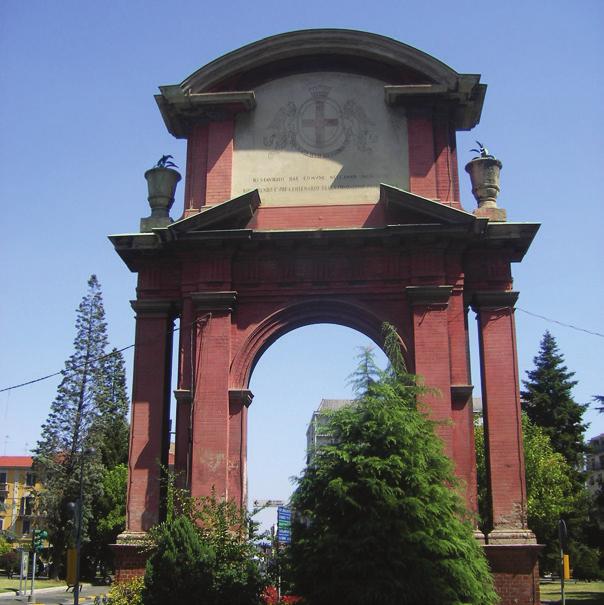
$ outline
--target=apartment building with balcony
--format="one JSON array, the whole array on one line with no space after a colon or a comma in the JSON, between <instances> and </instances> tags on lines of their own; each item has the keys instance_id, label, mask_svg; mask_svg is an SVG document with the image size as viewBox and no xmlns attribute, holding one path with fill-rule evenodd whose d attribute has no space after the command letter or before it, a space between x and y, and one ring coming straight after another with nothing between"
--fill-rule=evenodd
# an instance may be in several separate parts
<instances>
[{"instance_id":1,"label":"apartment building with balcony","mask_svg":"<svg viewBox=\"0 0 604 605\"><path fill-rule=\"evenodd\" d=\"M31 532L34 526L34 494L42 488L32 470L33 459L29 456L0 456L0 530L21 542L31 539Z\"/></svg>"}]
</instances>

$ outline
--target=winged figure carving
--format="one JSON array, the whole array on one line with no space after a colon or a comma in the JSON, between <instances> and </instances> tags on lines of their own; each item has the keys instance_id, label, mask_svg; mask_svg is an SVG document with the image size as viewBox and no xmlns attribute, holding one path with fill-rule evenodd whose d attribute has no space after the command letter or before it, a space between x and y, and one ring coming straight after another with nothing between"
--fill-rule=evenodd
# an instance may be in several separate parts
<instances>
[{"instance_id":1,"label":"winged figure carving","mask_svg":"<svg viewBox=\"0 0 604 605\"><path fill-rule=\"evenodd\" d=\"M297 108L295 103L291 101L279 109L266 129L268 134L264 136L263 142L265 147L271 148L279 150L295 146L296 130L296 122Z\"/></svg>"},{"instance_id":2,"label":"winged figure carving","mask_svg":"<svg viewBox=\"0 0 604 605\"><path fill-rule=\"evenodd\" d=\"M362 106L358 104L355 100L350 99L344 103L342 110L342 116L347 139L353 142L357 150L365 152L372 152L370 145L377 140L377 135L371 128L374 124L367 115Z\"/></svg>"}]
</instances>

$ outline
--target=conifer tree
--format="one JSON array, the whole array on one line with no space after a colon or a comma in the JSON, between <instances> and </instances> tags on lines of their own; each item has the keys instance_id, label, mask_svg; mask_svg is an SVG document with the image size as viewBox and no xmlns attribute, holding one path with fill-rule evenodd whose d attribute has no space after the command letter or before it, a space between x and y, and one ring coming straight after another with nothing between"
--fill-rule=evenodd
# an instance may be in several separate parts
<instances>
[{"instance_id":1,"label":"conifer tree","mask_svg":"<svg viewBox=\"0 0 604 605\"><path fill-rule=\"evenodd\" d=\"M121 352L113 348L110 354L105 357L102 361L97 399L97 405L99 414L94 429L97 433L97 440L99 444L102 464L107 469L112 469L121 464L126 464L128 460L129 434L129 426L127 418L129 403L126 382L125 362Z\"/></svg>"},{"instance_id":2,"label":"conifer tree","mask_svg":"<svg viewBox=\"0 0 604 605\"><path fill-rule=\"evenodd\" d=\"M100 284L93 274L88 281L88 290L77 309L76 330L73 353L66 362L56 396L34 452L34 468L43 481L44 489L37 497L37 508L44 513L53 555L53 575L57 575L64 556L65 548L73 538L75 522L67 508L67 502L74 502L78 499L80 475L83 468L84 500L83 528L85 536L90 514L90 502L100 495L102 469L98 447L100 404L107 381L104 373L107 363L104 357L107 345L107 331Z\"/></svg>"},{"instance_id":3,"label":"conifer tree","mask_svg":"<svg viewBox=\"0 0 604 605\"><path fill-rule=\"evenodd\" d=\"M569 371L564 364L564 359L558 348L554 337L547 330L541 340L539 353L534 359L534 369L527 372L528 379L523 382L525 389L522 393L522 406L531 421L541 427L546 435L550 438L554 450L562 454L576 473L575 481L582 483L580 475L585 451L584 435L587 425L583 423L583 415L587 406L573 401L572 390L577 383L573 380L574 372Z\"/></svg>"},{"instance_id":4,"label":"conifer tree","mask_svg":"<svg viewBox=\"0 0 604 605\"><path fill-rule=\"evenodd\" d=\"M335 444L320 448L302 475L292 499L295 516L290 552L296 590L308 605L331 605L336 602L357 605L451 605L459 603L489 605L497 601L486 559L474 536L463 501L457 491L451 462L443 453L441 440L434 433L435 425L418 406L426 390L418 385L416 377L405 372L396 333L389 327L386 348L392 363L386 372L378 371L366 351L361 357L361 365L353 377L361 388L356 404L334 412L329 421L329 428Z\"/></svg>"}]
</instances>

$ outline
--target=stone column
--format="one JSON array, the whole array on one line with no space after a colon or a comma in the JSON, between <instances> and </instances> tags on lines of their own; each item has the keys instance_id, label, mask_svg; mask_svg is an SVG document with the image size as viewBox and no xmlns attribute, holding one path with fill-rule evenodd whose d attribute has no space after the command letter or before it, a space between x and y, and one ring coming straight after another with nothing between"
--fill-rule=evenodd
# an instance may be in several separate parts
<instances>
[{"instance_id":1,"label":"stone column","mask_svg":"<svg viewBox=\"0 0 604 605\"><path fill-rule=\"evenodd\" d=\"M160 463L167 466L169 443L170 383L171 373L173 322L176 306L172 301L160 300L136 300L131 303L136 313L136 329L134 363L127 507L127 532L145 532L160 519Z\"/></svg>"},{"instance_id":2,"label":"stone column","mask_svg":"<svg viewBox=\"0 0 604 605\"><path fill-rule=\"evenodd\" d=\"M231 344L231 315L236 299L236 291L222 291L220 292L198 292L191 295L197 318L196 339L194 367L194 381L191 386L192 396L192 440L190 488L192 497L209 495L214 488L217 495L229 497L228 480L229 436L229 380Z\"/></svg>"},{"instance_id":3,"label":"stone column","mask_svg":"<svg viewBox=\"0 0 604 605\"><path fill-rule=\"evenodd\" d=\"M175 479L175 485L180 488L187 489L189 485L189 474L191 443L191 393L189 389L178 389L174 391L174 395L176 402L175 445L174 469Z\"/></svg>"},{"instance_id":4,"label":"stone column","mask_svg":"<svg viewBox=\"0 0 604 605\"><path fill-rule=\"evenodd\" d=\"M487 538L488 544L535 544L534 534L527 528L526 513L526 496L519 388L514 317L514 306L519 293L511 291L486 291L473 293L472 305L477 314L479 333L483 409L488 482L491 504L493 527Z\"/></svg>"},{"instance_id":5,"label":"stone column","mask_svg":"<svg viewBox=\"0 0 604 605\"><path fill-rule=\"evenodd\" d=\"M253 398L251 391L246 389L237 390L231 389L229 393L229 447L228 470L228 496L240 506L247 506L247 412Z\"/></svg>"},{"instance_id":6,"label":"stone column","mask_svg":"<svg viewBox=\"0 0 604 605\"><path fill-rule=\"evenodd\" d=\"M464 303L464 294L462 285L456 285L453 290L448 309L449 327L449 337L451 353L451 386L453 433L453 453L456 475L463 483L467 508L474 513L478 513L476 462L474 436L472 399L473 387L471 383L468 348L467 315L468 308Z\"/></svg>"},{"instance_id":7,"label":"stone column","mask_svg":"<svg viewBox=\"0 0 604 605\"><path fill-rule=\"evenodd\" d=\"M406 293L412 310L415 368L415 373L422 377L427 387L438 389L438 393L426 395L423 399L431 411L431 417L438 421L449 421L451 417L451 395L450 356L447 309L453 286L407 286ZM438 432L443 441L445 453L451 458L453 454L452 431L450 423L439 426Z\"/></svg>"},{"instance_id":8,"label":"stone column","mask_svg":"<svg viewBox=\"0 0 604 605\"><path fill-rule=\"evenodd\" d=\"M193 363L195 355L195 333L196 329L195 314L192 301L189 297L183 298L179 337L178 376L178 388L174 392L176 403L175 450L175 459L174 468L176 485L181 488L189 489L190 483L191 429L192 422L191 413L192 396L191 391L194 370Z\"/></svg>"}]
</instances>

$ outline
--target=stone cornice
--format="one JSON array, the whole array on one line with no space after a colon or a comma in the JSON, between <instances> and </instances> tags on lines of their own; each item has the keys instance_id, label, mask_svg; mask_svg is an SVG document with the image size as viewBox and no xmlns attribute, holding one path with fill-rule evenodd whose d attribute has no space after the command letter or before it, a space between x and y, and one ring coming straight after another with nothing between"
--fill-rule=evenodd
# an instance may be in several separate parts
<instances>
[{"instance_id":1,"label":"stone cornice","mask_svg":"<svg viewBox=\"0 0 604 605\"><path fill-rule=\"evenodd\" d=\"M246 407L249 407L252 401L254 396L252 392L248 389L229 389L229 402L232 404L240 403Z\"/></svg>"},{"instance_id":2,"label":"stone cornice","mask_svg":"<svg viewBox=\"0 0 604 605\"><path fill-rule=\"evenodd\" d=\"M447 306L453 287L449 285L442 285L440 286L407 286L405 290L408 298L412 306L432 306L436 305L441 306Z\"/></svg>"},{"instance_id":3,"label":"stone cornice","mask_svg":"<svg viewBox=\"0 0 604 605\"><path fill-rule=\"evenodd\" d=\"M201 122L223 120L236 113L249 111L255 107L255 95L253 91L216 92L193 94L183 91L179 85L160 86L161 95L154 95L168 131L177 138L186 138L190 132L192 125Z\"/></svg>"},{"instance_id":4,"label":"stone cornice","mask_svg":"<svg viewBox=\"0 0 604 605\"><path fill-rule=\"evenodd\" d=\"M473 293L470 303L474 311L478 311L488 309L513 308L519 296L519 292L515 291L478 291Z\"/></svg>"},{"instance_id":5,"label":"stone cornice","mask_svg":"<svg viewBox=\"0 0 604 605\"><path fill-rule=\"evenodd\" d=\"M147 315L168 316L172 316L176 314L179 308L179 304L175 301L162 299L139 299L135 300L131 300L130 302L132 309L136 312L137 316Z\"/></svg>"},{"instance_id":6,"label":"stone cornice","mask_svg":"<svg viewBox=\"0 0 604 605\"><path fill-rule=\"evenodd\" d=\"M237 297L237 291L218 291L216 292L197 292L191 294L191 299L196 310L201 311L232 311L235 305Z\"/></svg>"}]
</instances>

